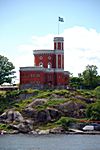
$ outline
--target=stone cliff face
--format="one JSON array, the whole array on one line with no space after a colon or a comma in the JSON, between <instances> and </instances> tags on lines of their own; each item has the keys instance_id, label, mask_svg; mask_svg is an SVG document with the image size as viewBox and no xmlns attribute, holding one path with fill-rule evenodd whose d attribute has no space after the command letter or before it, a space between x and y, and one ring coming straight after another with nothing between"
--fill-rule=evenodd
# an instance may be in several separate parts
<instances>
[{"instance_id":1,"label":"stone cliff face","mask_svg":"<svg viewBox=\"0 0 100 150\"><path fill-rule=\"evenodd\" d=\"M49 96L51 97L41 98L33 98L30 103L29 101L19 112L16 108L17 107L12 107L11 109L7 109L4 113L0 115L0 123L7 124L8 124L10 129L16 130L19 132L27 133L33 130L35 126L56 122L58 120L62 117L69 117L78 118L82 118L86 117L85 111L86 105L89 103L91 103L95 100L92 98L84 98L83 96L77 95L73 96L73 93L71 98L69 98L68 91L65 97L63 94L53 94ZM20 98L17 102L18 103L20 102ZM26 99L25 103L27 101Z\"/></svg>"},{"instance_id":2,"label":"stone cliff face","mask_svg":"<svg viewBox=\"0 0 100 150\"><path fill-rule=\"evenodd\" d=\"M35 125L44 124L51 122L55 122L56 121L62 116L77 117L77 118L81 117L81 118L85 116L84 111L83 112L82 108L86 107L81 104L78 104L74 102L70 101L62 104L51 107L47 107L46 109L42 110L37 110L34 108L32 107L35 105L39 106L43 104L43 100L41 98L41 100L36 99L36 100L26 107L21 113L17 111L13 110L15 109L8 110L1 115L0 118L0 123L10 124L10 128L17 130L20 132L25 133L32 131L32 130Z\"/></svg>"}]
</instances>

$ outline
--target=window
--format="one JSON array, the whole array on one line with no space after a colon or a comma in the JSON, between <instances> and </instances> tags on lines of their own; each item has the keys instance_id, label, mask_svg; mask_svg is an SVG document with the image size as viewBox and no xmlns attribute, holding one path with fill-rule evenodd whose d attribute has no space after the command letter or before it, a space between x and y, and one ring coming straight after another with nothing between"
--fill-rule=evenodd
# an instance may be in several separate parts
<instances>
[{"instance_id":1,"label":"window","mask_svg":"<svg viewBox=\"0 0 100 150\"><path fill-rule=\"evenodd\" d=\"M40 67L43 67L43 63L41 61L39 64Z\"/></svg>"},{"instance_id":2,"label":"window","mask_svg":"<svg viewBox=\"0 0 100 150\"><path fill-rule=\"evenodd\" d=\"M58 49L61 50L61 44L62 43L58 42Z\"/></svg>"},{"instance_id":3,"label":"window","mask_svg":"<svg viewBox=\"0 0 100 150\"><path fill-rule=\"evenodd\" d=\"M48 69L52 68L51 67L51 63L49 61L48 65Z\"/></svg>"},{"instance_id":4,"label":"window","mask_svg":"<svg viewBox=\"0 0 100 150\"><path fill-rule=\"evenodd\" d=\"M54 43L54 49L56 49L56 43Z\"/></svg>"}]
</instances>

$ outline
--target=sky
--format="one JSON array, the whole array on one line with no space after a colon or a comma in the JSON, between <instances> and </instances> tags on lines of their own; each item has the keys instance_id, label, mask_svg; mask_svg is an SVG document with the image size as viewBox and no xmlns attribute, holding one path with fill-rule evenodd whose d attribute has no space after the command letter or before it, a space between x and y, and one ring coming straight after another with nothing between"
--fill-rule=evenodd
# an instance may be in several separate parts
<instances>
[{"instance_id":1,"label":"sky","mask_svg":"<svg viewBox=\"0 0 100 150\"><path fill-rule=\"evenodd\" d=\"M26 66L33 66L34 64L33 49L53 49L53 38L58 35L58 23L59 23L59 36L64 36L64 70L73 73L73 76L77 76L79 72L82 73L87 65L96 65L98 68L98 73L100 76L100 0L0 0L0 54L6 57L14 64L17 77L15 82L19 82L19 67ZM58 19L59 16L63 18L64 22L58 22Z\"/></svg>"}]
</instances>

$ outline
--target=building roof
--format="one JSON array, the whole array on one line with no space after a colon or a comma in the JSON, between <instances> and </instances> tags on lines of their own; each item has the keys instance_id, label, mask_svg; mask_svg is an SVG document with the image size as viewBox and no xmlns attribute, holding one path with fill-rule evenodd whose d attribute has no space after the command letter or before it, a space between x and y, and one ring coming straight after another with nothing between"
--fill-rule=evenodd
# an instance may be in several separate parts
<instances>
[{"instance_id":1,"label":"building roof","mask_svg":"<svg viewBox=\"0 0 100 150\"><path fill-rule=\"evenodd\" d=\"M36 54L58 54L56 53L60 54L63 54L65 52L62 50L50 50L44 49L40 49L38 50L33 50L33 54L35 55Z\"/></svg>"}]
</instances>

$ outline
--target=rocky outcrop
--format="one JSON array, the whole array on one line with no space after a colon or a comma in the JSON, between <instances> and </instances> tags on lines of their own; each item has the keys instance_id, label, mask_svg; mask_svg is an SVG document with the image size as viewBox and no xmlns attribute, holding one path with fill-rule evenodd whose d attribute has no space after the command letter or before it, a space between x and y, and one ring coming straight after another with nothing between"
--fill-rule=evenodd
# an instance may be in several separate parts
<instances>
[{"instance_id":1,"label":"rocky outcrop","mask_svg":"<svg viewBox=\"0 0 100 150\"><path fill-rule=\"evenodd\" d=\"M24 117L29 118L33 120L35 120L37 116L37 110L31 107L29 107L25 108L22 112Z\"/></svg>"},{"instance_id":2,"label":"rocky outcrop","mask_svg":"<svg viewBox=\"0 0 100 150\"><path fill-rule=\"evenodd\" d=\"M47 90L47 94L45 91L42 96L42 92L36 91L32 93L23 93L21 90L21 94L14 98L15 97L11 97L7 100L11 101L14 100L14 105L7 107L8 106L4 107L8 109L10 110L5 111L1 116L0 114L0 123L5 124L4 126L6 125L12 129L13 129L14 133L21 132L23 133L44 134L48 133L48 131L41 130L37 131L35 131L36 127L37 127L40 125L42 125L54 122L58 120L62 117L63 117L84 118L86 113L85 113L87 105L91 103L95 102L95 98L96 97L92 96L91 97L87 95L85 96L79 92L75 91L61 91L56 92L50 91L50 93L49 95ZM49 133L61 133L63 132L63 128L61 127L56 127L58 128L50 129L49 129ZM28 100L28 98L32 96L36 96L34 97ZM16 108L19 108L20 112L16 111ZM60 125L62 124L62 126L63 126L62 122L61 121ZM39 93L40 95L36 95ZM3 109L1 112L4 111ZM54 125L56 126L55 122ZM45 93L46 93L46 97L45 94ZM35 97L37 96L38 98ZM11 109L8 108L13 108ZM17 104L18 102L18 106Z\"/></svg>"},{"instance_id":3,"label":"rocky outcrop","mask_svg":"<svg viewBox=\"0 0 100 150\"><path fill-rule=\"evenodd\" d=\"M55 121L59 119L61 116L62 115L61 111L58 110L54 108L47 108L47 109L49 112L51 119L51 121Z\"/></svg>"},{"instance_id":4,"label":"rocky outcrop","mask_svg":"<svg viewBox=\"0 0 100 150\"><path fill-rule=\"evenodd\" d=\"M48 108L44 110L41 110L39 111L30 107L29 107L24 110L23 111L24 116L23 114L23 116L27 117L34 121L36 123L45 123L58 120L61 116L61 113L56 109L52 108Z\"/></svg>"},{"instance_id":5,"label":"rocky outcrop","mask_svg":"<svg viewBox=\"0 0 100 150\"><path fill-rule=\"evenodd\" d=\"M11 110L9 110L5 112L0 116L0 121L11 122L15 122L13 121L18 122L22 122L24 119L22 115L20 115L22 114L17 111Z\"/></svg>"},{"instance_id":6,"label":"rocky outcrop","mask_svg":"<svg viewBox=\"0 0 100 150\"><path fill-rule=\"evenodd\" d=\"M58 111L62 112L64 116L74 117L79 118L83 118L85 115L84 111L85 105L81 103L78 103L73 101L70 101L66 102L62 104L54 106Z\"/></svg>"},{"instance_id":7,"label":"rocky outcrop","mask_svg":"<svg viewBox=\"0 0 100 150\"><path fill-rule=\"evenodd\" d=\"M60 134L65 132L65 130L60 126L58 127L56 127L50 130L49 133L56 134Z\"/></svg>"},{"instance_id":8,"label":"rocky outcrop","mask_svg":"<svg viewBox=\"0 0 100 150\"><path fill-rule=\"evenodd\" d=\"M47 102L48 99L33 99L33 102L28 105L27 107L34 107L42 105Z\"/></svg>"},{"instance_id":9,"label":"rocky outcrop","mask_svg":"<svg viewBox=\"0 0 100 150\"><path fill-rule=\"evenodd\" d=\"M85 102L87 103L91 103L95 102L95 99L93 98L86 98L80 95L76 95L75 98Z\"/></svg>"},{"instance_id":10,"label":"rocky outcrop","mask_svg":"<svg viewBox=\"0 0 100 150\"><path fill-rule=\"evenodd\" d=\"M10 128L14 130L16 130L21 133L28 133L32 131L33 129L33 121L29 120L26 120L16 125L14 124L10 124L9 127Z\"/></svg>"},{"instance_id":11,"label":"rocky outcrop","mask_svg":"<svg viewBox=\"0 0 100 150\"><path fill-rule=\"evenodd\" d=\"M36 122L41 123L45 123L57 120L58 119L61 117L61 112L54 108L48 107L46 109L42 109L40 110L36 109L37 106L41 106L48 101L46 100L48 99L36 99L31 103L24 109L22 113L24 114L22 115L31 119L35 122L38 123Z\"/></svg>"}]
</instances>

